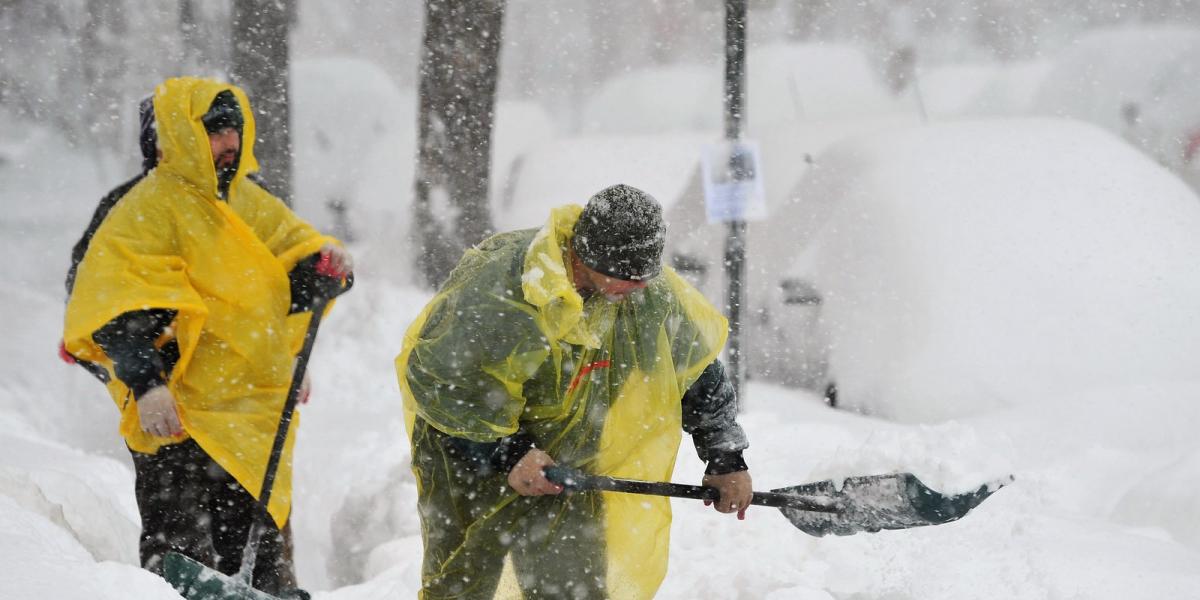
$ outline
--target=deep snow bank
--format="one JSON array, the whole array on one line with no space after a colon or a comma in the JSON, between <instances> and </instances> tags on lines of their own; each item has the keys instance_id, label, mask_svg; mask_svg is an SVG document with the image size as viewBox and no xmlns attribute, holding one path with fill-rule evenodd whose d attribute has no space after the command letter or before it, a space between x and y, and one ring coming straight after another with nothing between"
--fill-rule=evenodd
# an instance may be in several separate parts
<instances>
[{"instance_id":1,"label":"deep snow bank","mask_svg":"<svg viewBox=\"0 0 1200 600\"><path fill-rule=\"evenodd\" d=\"M1013 120L945 125L859 138L836 146L808 173L802 196L830 215L802 261L825 300L823 317L830 328L832 372L847 404L908 421L984 413L997 407L1053 403L1072 390L1156 382L1197 381L1194 359L1200 347L1200 252L1200 200L1179 180L1105 131L1091 126L1048 120Z\"/></svg>"}]
</instances>

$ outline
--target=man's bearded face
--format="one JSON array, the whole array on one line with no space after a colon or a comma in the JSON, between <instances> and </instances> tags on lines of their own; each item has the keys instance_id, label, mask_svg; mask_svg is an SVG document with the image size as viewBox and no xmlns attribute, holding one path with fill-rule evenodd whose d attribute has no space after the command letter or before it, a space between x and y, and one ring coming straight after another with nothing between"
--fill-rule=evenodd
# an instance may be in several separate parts
<instances>
[{"instance_id":1,"label":"man's bearded face","mask_svg":"<svg viewBox=\"0 0 1200 600\"><path fill-rule=\"evenodd\" d=\"M237 129L232 127L227 127L208 135L215 167L219 170L232 168L236 167L240 145L240 135Z\"/></svg>"}]
</instances>

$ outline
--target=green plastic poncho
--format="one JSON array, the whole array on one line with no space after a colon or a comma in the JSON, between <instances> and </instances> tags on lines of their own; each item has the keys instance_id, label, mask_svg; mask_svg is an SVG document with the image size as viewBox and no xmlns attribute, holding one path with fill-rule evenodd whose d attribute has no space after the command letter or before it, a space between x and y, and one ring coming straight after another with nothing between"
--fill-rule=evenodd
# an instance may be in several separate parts
<instances>
[{"instance_id":1,"label":"green plastic poncho","mask_svg":"<svg viewBox=\"0 0 1200 600\"><path fill-rule=\"evenodd\" d=\"M619 598L652 598L666 572L671 508L667 499L597 492L527 498L518 496L507 484L505 473L472 474L445 446L446 435L486 443L521 431L559 462L601 475L663 481L671 477L681 436L681 398L690 385L716 357L725 342L727 322L705 298L668 267L643 290L615 304L596 293L585 302L573 285L566 249L582 207L573 204L555 209L544 228L500 234L467 252L441 290L408 330L395 366L403 396L420 499L426 553L423 576L423 598L486 598L498 584L497 597L571 597L580 593Z\"/></svg>"}]
</instances>

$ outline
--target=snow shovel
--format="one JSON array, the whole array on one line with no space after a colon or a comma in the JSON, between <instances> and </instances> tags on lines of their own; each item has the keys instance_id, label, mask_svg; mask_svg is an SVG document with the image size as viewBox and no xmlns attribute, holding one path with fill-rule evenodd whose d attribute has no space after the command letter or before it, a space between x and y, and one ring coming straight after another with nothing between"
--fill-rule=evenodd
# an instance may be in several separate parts
<instances>
[{"instance_id":1,"label":"snow shovel","mask_svg":"<svg viewBox=\"0 0 1200 600\"><path fill-rule=\"evenodd\" d=\"M353 274L347 275L344 283L333 273L326 255L308 267L315 270L311 285L309 306L293 307L293 312L311 311L312 315L306 330L302 348L297 355L295 367L280 421L269 457L258 503L262 507L258 518L268 523L271 518L267 510L275 477L318 328L328 302L353 287ZM187 600L282 600L276 596L254 589L251 584L261 535L265 528L256 523L251 525L240 568L237 574L231 577L182 554L169 551L163 560L163 577ZM288 596L297 600L309 598L306 592L299 592L299 596Z\"/></svg>"},{"instance_id":2,"label":"snow shovel","mask_svg":"<svg viewBox=\"0 0 1200 600\"><path fill-rule=\"evenodd\" d=\"M1010 482L1012 478L981 486L975 491L957 495L945 495L929 488L910 473L889 474L846 478L839 491L830 480L776 489L769 492L754 492L751 504L778 508L792 524L806 533L819 537L831 533L844 536L862 532L902 529L947 523L961 518L996 490ZM720 493L715 488L681 484L620 479L586 474L567 467L553 466L544 470L547 478L569 490L597 490L717 501Z\"/></svg>"}]
</instances>

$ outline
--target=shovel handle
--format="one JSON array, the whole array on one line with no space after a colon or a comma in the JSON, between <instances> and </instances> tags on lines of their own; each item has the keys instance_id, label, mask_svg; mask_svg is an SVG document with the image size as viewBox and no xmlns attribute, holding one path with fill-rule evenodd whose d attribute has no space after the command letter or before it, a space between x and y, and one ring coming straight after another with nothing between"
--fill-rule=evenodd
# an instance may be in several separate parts
<instances>
[{"instance_id":1,"label":"shovel handle","mask_svg":"<svg viewBox=\"0 0 1200 600\"><path fill-rule=\"evenodd\" d=\"M569 490L594 490L662 496L713 501L719 500L721 494L717 488L666 482L653 482L615 478L587 474L572 468L555 465L544 469L545 476L551 481ZM835 499L819 496L806 496L775 492L754 492L751 504L779 508L787 508L818 512L836 513L842 510Z\"/></svg>"},{"instance_id":2,"label":"shovel handle","mask_svg":"<svg viewBox=\"0 0 1200 600\"><path fill-rule=\"evenodd\" d=\"M296 356L296 361L286 399L265 471L259 499L260 503L265 511L269 504L278 465L282 455L287 435L299 397L299 393L315 341L317 330L321 322L325 308L333 299L350 290L355 281L351 273L344 279L321 275L323 279L321 293L314 298L314 304L310 309L312 313L305 335L302 347Z\"/></svg>"},{"instance_id":3,"label":"shovel handle","mask_svg":"<svg viewBox=\"0 0 1200 600\"><path fill-rule=\"evenodd\" d=\"M262 508L259 518L270 522L269 506L275 479L296 405L299 399L299 393L325 308L331 300L348 291L354 284L353 274L349 274L344 278L322 275L320 293L315 296L313 304L309 309L312 313L305 334L301 350L297 353L291 381L265 470L258 501ZM262 528L252 524L243 551L242 564L235 578L249 585L252 579Z\"/></svg>"}]
</instances>

